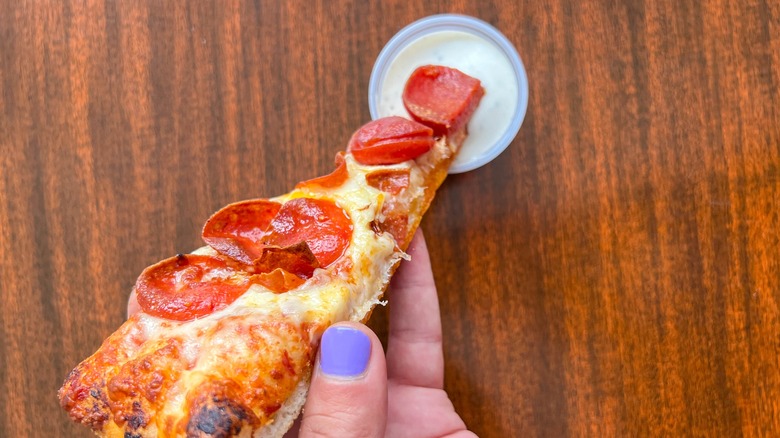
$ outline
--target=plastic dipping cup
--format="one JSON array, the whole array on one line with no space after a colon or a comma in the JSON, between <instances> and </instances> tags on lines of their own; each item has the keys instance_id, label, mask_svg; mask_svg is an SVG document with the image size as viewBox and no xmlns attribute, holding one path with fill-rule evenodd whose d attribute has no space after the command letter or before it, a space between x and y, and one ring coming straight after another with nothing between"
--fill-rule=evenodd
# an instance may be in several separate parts
<instances>
[{"instance_id":1,"label":"plastic dipping cup","mask_svg":"<svg viewBox=\"0 0 780 438\"><path fill-rule=\"evenodd\" d=\"M521 60L513 45L496 29L483 21L463 15L444 14L423 18L405 27L392 38L382 50L373 67L369 85L369 108L373 119L394 115L410 118L402 102L402 94L406 81L417 67L429 64L442 65L455 68L480 80L485 91L484 95L468 126L468 136L448 173L460 173L475 169L491 161L504 151L516 136L526 113L528 100L528 80Z\"/></svg>"}]
</instances>

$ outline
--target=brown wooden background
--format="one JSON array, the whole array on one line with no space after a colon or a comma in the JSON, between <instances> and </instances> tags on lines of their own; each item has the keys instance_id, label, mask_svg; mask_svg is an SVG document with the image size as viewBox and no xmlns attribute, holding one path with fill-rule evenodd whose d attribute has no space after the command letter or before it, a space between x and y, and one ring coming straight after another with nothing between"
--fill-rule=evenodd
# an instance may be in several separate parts
<instances>
[{"instance_id":1,"label":"brown wooden background","mask_svg":"<svg viewBox=\"0 0 780 438\"><path fill-rule=\"evenodd\" d=\"M780 436L780 4L775 1L542 1L370 2L341 0L315 2L1 1L0 12L0 437L90 436L59 411L55 393L66 374L124 320L125 298L138 273L150 263L200 245L199 229L209 214L230 201L285 192L297 181L327 172L352 131L369 119L366 92L372 63L387 40L404 25L435 12L458 12L477 16L497 26L514 42L526 64L531 90L528 114L517 140L497 160L478 170L448 179L424 224L441 298L447 367L446 388L469 427L481 436ZM386 315L380 312L371 324L384 333Z\"/></svg>"}]
</instances>

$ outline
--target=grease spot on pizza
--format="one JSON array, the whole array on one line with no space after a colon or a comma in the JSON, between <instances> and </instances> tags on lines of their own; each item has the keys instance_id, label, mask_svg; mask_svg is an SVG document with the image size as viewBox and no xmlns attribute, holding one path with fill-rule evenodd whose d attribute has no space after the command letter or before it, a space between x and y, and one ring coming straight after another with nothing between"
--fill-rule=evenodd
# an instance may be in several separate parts
<instances>
[{"instance_id":1,"label":"grease spot on pizza","mask_svg":"<svg viewBox=\"0 0 780 438\"><path fill-rule=\"evenodd\" d=\"M296 376L297 374L291 362L289 354L287 350L284 350L282 357L282 363L285 368L292 376Z\"/></svg>"}]
</instances>

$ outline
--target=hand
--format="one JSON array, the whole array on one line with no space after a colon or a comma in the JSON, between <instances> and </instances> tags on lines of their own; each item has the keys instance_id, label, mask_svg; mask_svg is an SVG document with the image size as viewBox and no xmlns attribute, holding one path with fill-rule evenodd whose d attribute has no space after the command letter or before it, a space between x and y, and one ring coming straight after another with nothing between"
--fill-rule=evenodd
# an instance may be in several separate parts
<instances>
[{"instance_id":1,"label":"hand","mask_svg":"<svg viewBox=\"0 0 780 438\"><path fill-rule=\"evenodd\" d=\"M408 250L413 259L402 264L392 282L389 293L390 307L390 327L387 358L383 355L382 345L373 332L364 325L356 323L339 323L328 329L323 336L318 363L315 368L299 434L302 438L325 437L449 437L456 438L477 437L468 431L443 389L444 371L441 328L438 300L427 249L422 233L417 232Z\"/></svg>"}]
</instances>

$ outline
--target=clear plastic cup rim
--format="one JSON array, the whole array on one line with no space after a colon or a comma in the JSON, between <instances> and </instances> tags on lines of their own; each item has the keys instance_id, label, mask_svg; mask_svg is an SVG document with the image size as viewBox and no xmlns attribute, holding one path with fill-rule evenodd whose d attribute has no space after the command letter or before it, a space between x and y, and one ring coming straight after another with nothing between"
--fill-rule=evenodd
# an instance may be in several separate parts
<instances>
[{"instance_id":1,"label":"clear plastic cup rim","mask_svg":"<svg viewBox=\"0 0 780 438\"><path fill-rule=\"evenodd\" d=\"M518 90L518 98L513 117L502 136L482 153L465 162L454 165L448 170L451 174L469 171L485 165L501 154L515 138L522 124L527 110L529 89L527 75L522 61L515 47L503 34L490 24L473 17L456 14L440 14L423 18L408 25L395 34L383 48L374 64L369 81L368 100L372 120L379 118L379 101L381 97L381 88L390 65L406 47L423 36L442 31L460 31L469 33L492 43L507 57L514 71Z\"/></svg>"}]
</instances>

